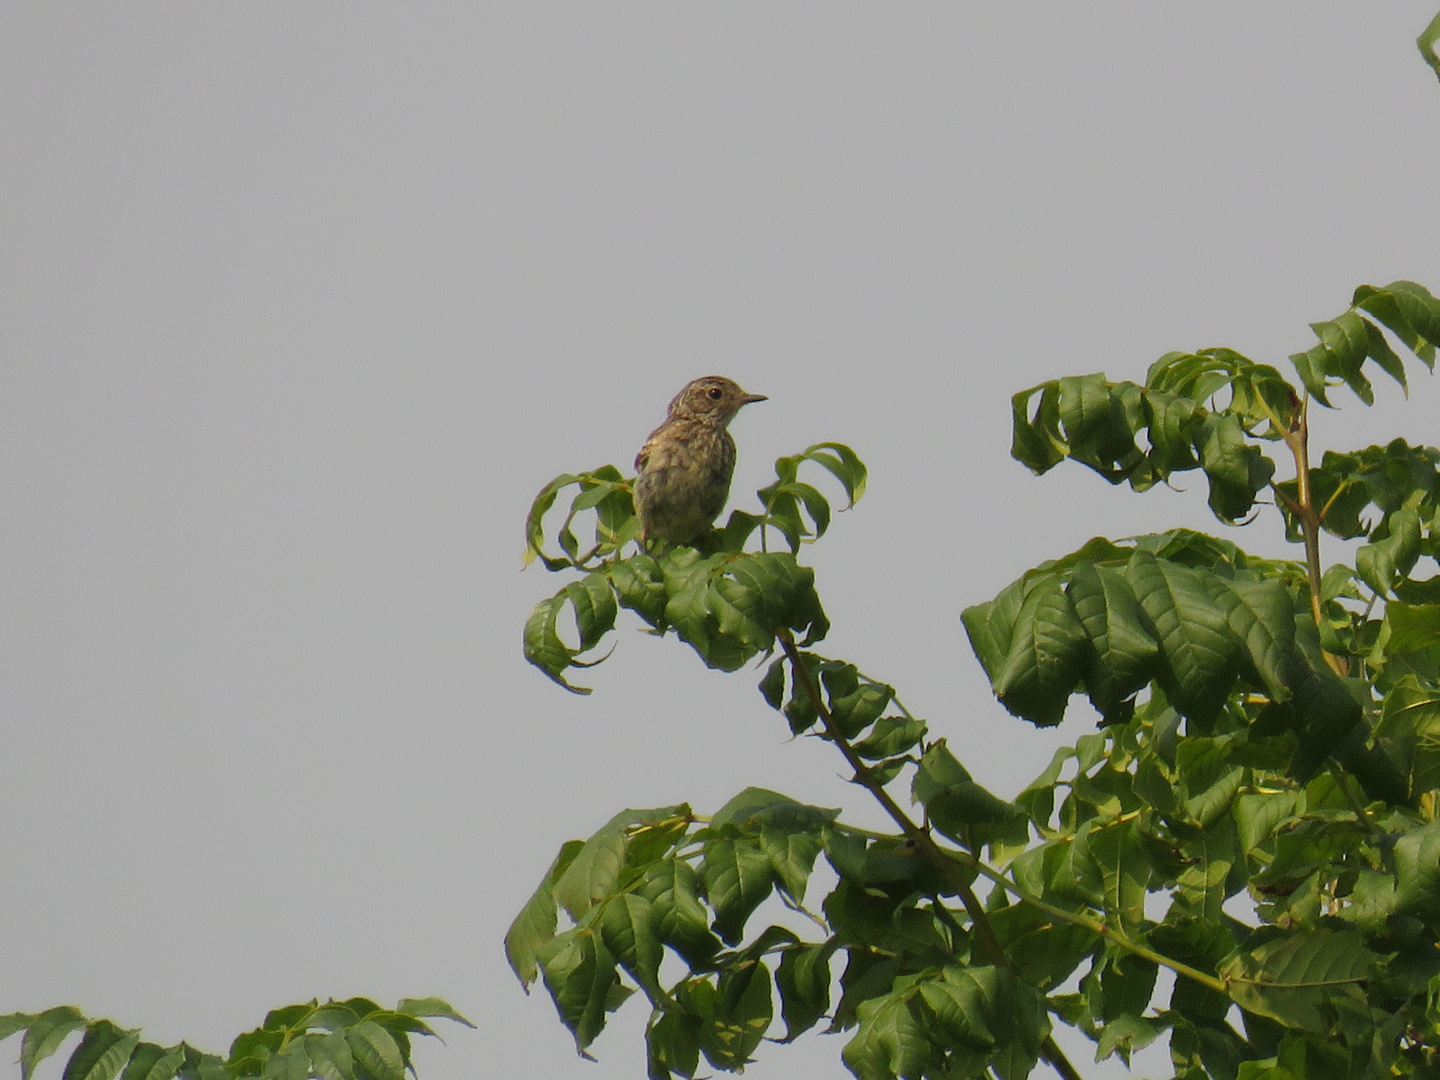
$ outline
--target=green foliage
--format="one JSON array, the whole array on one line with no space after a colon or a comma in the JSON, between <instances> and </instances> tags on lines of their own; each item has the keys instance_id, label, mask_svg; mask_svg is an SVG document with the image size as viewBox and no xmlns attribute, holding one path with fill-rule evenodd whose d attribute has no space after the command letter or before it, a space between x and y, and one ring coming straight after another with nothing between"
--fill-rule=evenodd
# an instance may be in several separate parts
<instances>
[{"instance_id":1,"label":"green foliage","mask_svg":"<svg viewBox=\"0 0 1440 1080\"><path fill-rule=\"evenodd\" d=\"M1301 390L1328 406L1328 390L1343 383L1368 405L1374 394L1364 366L1368 360L1407 388L1405 368L1380 327L1384 327L1429 367L1433 367L1436 341L1440 339L1440 301L1414 282L1398 281L1382 288L1362 286L1355 291L1351 308L1333 320L1311 324L1320 342L1290 358L1302 382L1297 391L1274 367L1256 363L1226 347L1165 354L1150 367L1145 384L1108 382L1103 374L1061 378L1018 393L1014 398L1014 456L1039 474L1069 457L1095 470L1112 483L1128 482L1138 492L1169 480L1174 473L1201 469L1209 482L1209 506L1220 520L1233 524L1249 514L1277 468L1259 443L1281 440L1300 424L1303 406ZM1213 407L1215 396L1226 395L1224 408Z\"/></svg>"},{"instance_id":2,"label":"green foliage","mask_svg":"<svg viewBox=\"0 0 1440 1080\"><path fill-rule=\"evenodd\" d=\"M354 998L343 1001L311 1002L270 1011L261 1027L236 1037L226 1058L183 1043L168 1048L141 1040L139 1029L126 1030L105 1019L90 1020L68 1005L35 1014L16 1013L0 1017L0 1039L23 1032L20 1057L21 1080L29 1080L40 1063L55 1053L67 1037L79 1031L82 1037L64 1066L64 1080L238 1080L245 1077L272 1080L401 1080L411 1072L411 1035L435 1035L426 1020L441 1018L473 1026L447 1003L436 998L404 999L392 1010L367 999Z\"/></svg>"},{"instance_id":3,"label":"green foliage","mask_svg":"<svg viewBox=\"0 0 1440 1080\"><path fill-rule=\"evenodd\" d=\"M624 552L634 533L614 470L561 478L542 492L526 535L546 565L583 574L536 609L526 655L559 682L628 607L658 634L672 629L712 667L727 670L776 650L758 688L792 733L831 743L897 826L890 836L845 825L838 813L752 787L705 820L685 806L623 812L587 840L566 843L505 940L510 961L525 986L541 979L583 1054L618 1005L639 991L648 1002L647 1073L655 1080L742 1068L773 1029L787 1042L814 1028L849 1033L841 1058L860 1080L1026 1076L1043 1060L1067 1077L1080 1075L1049 1037L1058 1022L1092 1038L1097 1058L1122 1057L1167 1036L1177 1079L1440 1076L1440 573L1440 451L1396 441L1309 462L1309 406L1341 383L1369 403L1368 362L1406 386L1398 344L1429 366L1440 331L1440 304L1418 285L1359 288L1345 314L1313 327L1319 343L1292 358L1299 384L1226 348L1166 354L1139 385L1090 376L1058 379L1015 396L1013 454L1039 473L1069 457L1140 492L1189 469L1205 473L1215 516L1233 523L1275 502L1274 525L1302 547L1296 561L1256 559L1232 541L1185 530L1089 543L1036 567L961 618L997 698L1016 717L1052 726L1083 693L1100 720L1011 801L989 792L888 684L811 649L827 629L811 573L794 559L803 539L822 536L831 519L825 498L795 477L803 461L819 461L858 498L865 467L834 443L780 462L761 515L739 515L695 548ZM599 513L591 555L561 535L561 557L543 554L541 518L567 483ZM1364 540L1353 565L1320 563L1323 534ZM562 606L575 612L579 648L546 643ZM745 551L746 540L770 527L786 538L791 552ZM1274 446L1288 451L1297 479L1275 483ZM828 893L814 903L810 878L823 856ZM1175 975L1168 1000L1156 1000L1161 968Z\"/></svg>"},{"instance_id":4,"label":"green foliage","mask_svg":"<svg viewBox=\"0 0 1440 1080\"><path fill-rule=\"evenodd\" d=\"M1425 62L1435 71L1436 75L1440 78L1440 57L1435 50L1435 43L1440 40L1440 14L1437 15L1417 39L1417 45Z\"/></svg>"},{"instance_id":5,"label":"green foliage","mask_svg":"<svg viewBox=\"0 0 1440 1080\"><path fill-rule=\"evenodd\" d=\"M589 473L560 475L538 493L526 523L526 563L538 558L551 571L575 569L585 574L536 606L524 629L524 657L565 688L582 695L591 692L566 680L569 668L584 668L604 660L584 660L614 627L620 607L633 611L658 635L673 629L711 667L731 672L774 645L776 628L785 627L805 634L807 644L822 640L830 627L814 589L814 572L795 561L802 543L823 537L831 521L830 503L817 488L798 479L801 464L817 463L839 481L851 505L863 495L868 471L851 449L839 443L823 443L776 462L777 481L757 493L763 510L758 516L735 510L723 528L714 530L697 547L641 546L629 482L611 465ZM560 554L546 553L544 522L560 491L572 486L579 488L556 534ZM577 514L594 513L594 544L582 554L573 529ZM769 529L777 531L789 544L790 553L771 553L765 549ZM567 607L575 625L574 646L561 638L560 624ZM758 534L761 550L746 552L745 545ZM626 557L621 550L633 541L637 548Z\"/></svg>"}]
</instances>

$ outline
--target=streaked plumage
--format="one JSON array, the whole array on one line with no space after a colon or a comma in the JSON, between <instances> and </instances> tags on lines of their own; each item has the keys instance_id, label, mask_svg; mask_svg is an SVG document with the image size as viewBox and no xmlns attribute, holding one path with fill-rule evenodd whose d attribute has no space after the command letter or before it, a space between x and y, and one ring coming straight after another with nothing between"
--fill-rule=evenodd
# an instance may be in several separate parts
<instances>
[{"instance_id":1,"label":"streaked plumage","mask_svg":"<svg viewBox=\"0 0 1440 1080\"><path fill-rule=\"evenodd\" d=\"M636 458L635 508L646 538L689 544L707 531L725 506L735 463L736 448L727 426L743 405L767 399L762 395L748 394L729 378L708 375L688 383L670 403L666 421L652 432Z\"/></svg>"}]
</instances>

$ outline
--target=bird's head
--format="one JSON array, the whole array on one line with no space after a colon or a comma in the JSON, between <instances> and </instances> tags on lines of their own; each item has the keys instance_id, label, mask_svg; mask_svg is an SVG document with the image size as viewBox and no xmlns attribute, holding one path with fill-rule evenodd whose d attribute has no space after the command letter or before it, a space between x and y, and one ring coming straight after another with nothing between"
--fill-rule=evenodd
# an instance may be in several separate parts
<instances>
[{"instance_id":1,"label":"bird's head","mask_svg":"<svg viewBox=\"0 0 1440 1080\"><path fill-rule=\"evenodd\" d=\"M767 400L764 395L745 393L738 384L727 378L713 375L699 378L689 382L669 404L668 419L682 418L707 420L724 426L728 424L741 407L749 403Z\"/></svg>"}]
</instances>

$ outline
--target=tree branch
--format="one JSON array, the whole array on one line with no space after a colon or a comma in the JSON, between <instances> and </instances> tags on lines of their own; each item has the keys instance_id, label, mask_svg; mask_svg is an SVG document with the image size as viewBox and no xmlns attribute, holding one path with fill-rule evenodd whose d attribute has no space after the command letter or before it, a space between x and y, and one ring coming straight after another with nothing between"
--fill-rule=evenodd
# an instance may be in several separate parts
<instances>
[{"instance_id":1,"label":"tree branch","mask_svg":"<svg viewBox=\"0 0 1440 1080\"><path fill-rule=\"evenodd\" d=\"M855 772L855 780L871 793L918 851L942 876L959 897L968 914L984 952L997 967L1009 967L1009 959L968 880L964 868L938 845L928 831L915 823L885 790L836 725L819 689L803 661L789 628L782 627L777 630L777 637L795 675L820 719L827 739L837 746ZM1064 1080L1084 1080L1050 1035L1041 1045L1041 1054Z\"/></svg>"}]
</instances>

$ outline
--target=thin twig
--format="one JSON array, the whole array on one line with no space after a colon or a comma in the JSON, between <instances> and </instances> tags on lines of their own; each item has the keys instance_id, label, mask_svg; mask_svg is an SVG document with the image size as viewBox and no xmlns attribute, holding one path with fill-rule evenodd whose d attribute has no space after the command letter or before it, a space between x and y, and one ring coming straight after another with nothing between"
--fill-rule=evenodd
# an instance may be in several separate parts
<instances>
[{"instance_id":1,"label":"thin twig","mask_svg":"<svg viewBox=\"0 0 1440 1080\"><path fill-rule=\"evenodd\" d=\"M1308 393L1294 422L1284 439L1294 456L1297 476L1298 516L1301 522L1305 541L1307 572L1310 585L1312 614L1318 630L1322 626L1319 533L1322 514L1315 510L1309 472L1308 443ZM1332 757L1329 764L1329 771L1361 824L1367 831L1378 832L1378 827L1349 786L1339 762ZM1323 651L1325 662L1337 675L1344 676L1350 672L1350 663L1343 657ZM1334 500L1333 496L1324 509L1328 511Z\"/></svg>"},{"instance_id":2,"label":"thin twig","mask_svg":"<svg viewBox=\"0 0 1440 1080\"><path fill-rule=\"evenodd\" d=\"M1223 980L1161 954L1131 939L1121 931L1112 928L1102 921L1088 918L1050 904L1026 891L1009 879L972 856L974 866L978 872L1028 904L1058 920L1087 929L1135 954L1174 971L1221 993L1227 993L1227 985Z\"/></svg>"},{"instance_id":3,"label":"thin twig","mask_svg":"<svg viewBox=\"0 0 1440 1080\"><path fill-rule=\"evenodd\" d=\"M1368 832L1375 833L1381 832L1379 827L1370 816L1365 806L1354 793L1347 781L1347 776L1337 761L1332 758L1328 765L1328 770L1358 819Z\"/></svg>"}]
</instances>

